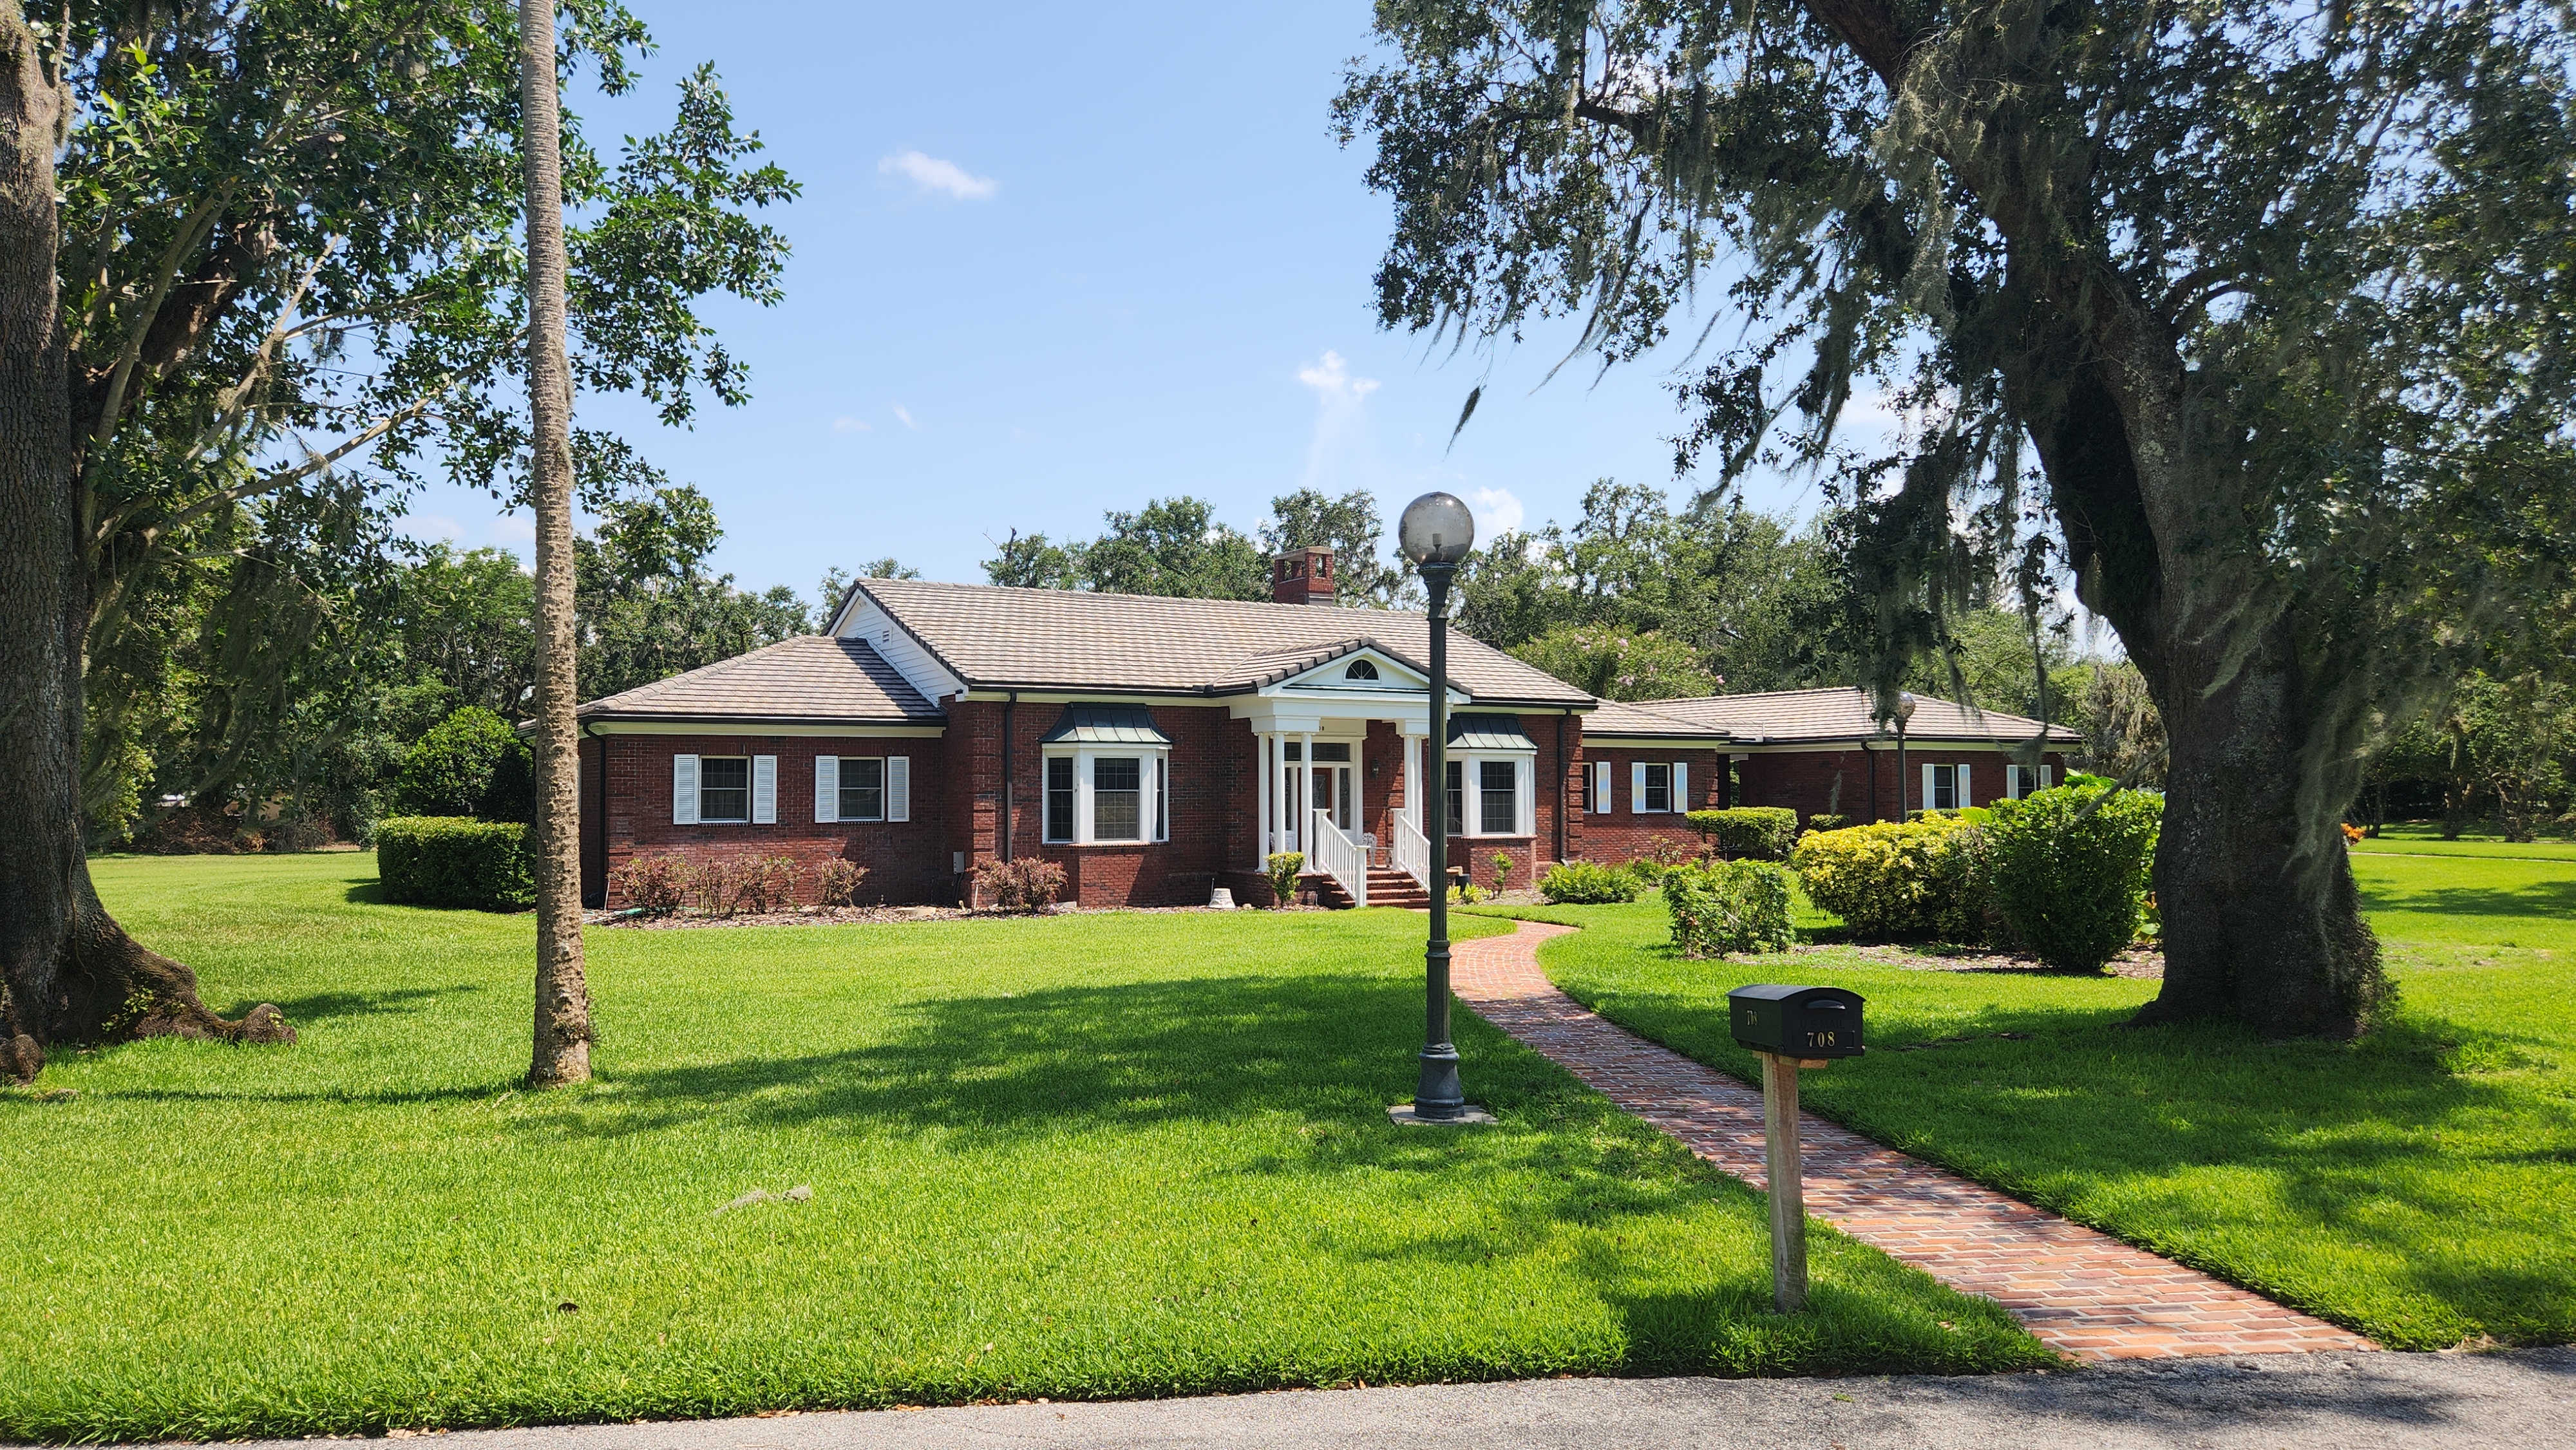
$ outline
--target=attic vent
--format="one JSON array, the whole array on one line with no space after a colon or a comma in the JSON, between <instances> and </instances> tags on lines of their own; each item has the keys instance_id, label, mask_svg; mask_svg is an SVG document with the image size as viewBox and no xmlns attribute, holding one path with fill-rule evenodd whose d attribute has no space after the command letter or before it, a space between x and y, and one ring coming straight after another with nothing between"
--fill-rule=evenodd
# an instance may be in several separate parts
<instances>
[{"instance_id":1,"label":"attic vent","mask_svg":"<svg viewBox=\"0 0 2576 1450\"><path fill-rule=\"evenodd\" d=\"M1345 678L1352 680L1375 680L1379 678L1379 672L1372 661L1365 659L1359 659L1350 664L1345 671Z\"/></svg>"}]
</instances>

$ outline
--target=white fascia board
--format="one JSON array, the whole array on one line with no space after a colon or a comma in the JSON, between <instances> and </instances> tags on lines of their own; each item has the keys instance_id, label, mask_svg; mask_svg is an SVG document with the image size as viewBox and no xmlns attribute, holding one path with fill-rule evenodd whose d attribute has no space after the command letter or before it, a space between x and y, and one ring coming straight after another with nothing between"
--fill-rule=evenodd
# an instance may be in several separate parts
<instances>
[{"instance_id":1,"label":"white fascia board","mask_svg":"<svg viewBox=\"0 0 2576 1450\"><path fill-rule=\"evenodd\" d=\"M1739 754L1789 754L1839 752L1861 749L1874 753L1893 753L1897 748L1897 736L1890 734L1863 739L1857 736L1825 737L1803 742L1740 742L1722 747ZM2026 740L1960 740L1907 736L1907 749L1952 752L1996 752L2018 750L2030 743ZM2049 741L2044 749L2060 753L2075 748L2074 742Z\"/></svg>"},{"instance_id":2,"label":"white fascia board","mask_svg":"<svg viewBox=\"0 0 2576 1450\"><path fill-rule=\"evenodd\" d=\"M828 724L797 721L766 722L755 720L732 719L693 721L603 720L583 722L584 732L593 735L684 735L718 737L771 738L828 737L940 738L945 732L945 726L919 725Z\"/></svg>"},{"instance_id":3,"label":"white fascia board","mask_svg":"<svg viewBox=\"0 0 2576 1450\"><path fill-rule=\"evenodd\" d=\"M935 702L963 693L966 684L946 668L862 588L854 592L852 605L837 624L836 637L864 640L928 701Z\"/></svg>"}]
</instances>

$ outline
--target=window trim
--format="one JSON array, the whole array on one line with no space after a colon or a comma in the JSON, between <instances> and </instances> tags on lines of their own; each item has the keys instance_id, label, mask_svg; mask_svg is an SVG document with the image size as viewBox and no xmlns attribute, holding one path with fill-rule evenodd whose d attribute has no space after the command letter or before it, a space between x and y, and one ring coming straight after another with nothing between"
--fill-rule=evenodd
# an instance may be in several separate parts
<instances>
[{"instance_id":1,"label":"window trim","mask_svg":"<svg viewBox=\"0 0 2576 1450\"><path fill-rule=\"evenodd\" d=\"M1644 783L1644 793L1638 805L1638 813L1651 813L1668 814L1674 811L1672 781L1673 769L1671 761L1640 761L1641 777ZM1653 804L1657 790L1655 774L1659 769L1663 774L1661 792L1664 803L1660 806Z\"/></svg>"},{"instance_id":2,"label":"window trim","mask_svg":"<svg viewBox=\"0 0 2576 1450\"><path fill-rule=\"evenodd\" d=\"M1130 743L1086 743L1043 747L1041 754L1041 841L1048 845L1132 847L1167 843L1170 837L1170 747ZM1094 763L1101 758L1138 760L1139 764L1139 821L1145 834L1139 838L1108 840L1097 837L1094 810ZM1057 760L1071 761L1073 794L1073 832L1068 838L1054 834L1052 771Z\"/></svg>"},{"instance_id":3,"label":"window trim","mask_svg":"<svg viewBox=\"0 0 2576 1450\"><path fill-rule=\"evenodd\" d=\"M707 825L752 825L756 787L752 755L746 753L738 755L699 755L696 774L697 818L694 824ZM716 761L739 761L743 767L742 812L739 816L714 817L707 812L707 800L710 788L707 783L707 764Z\"/></svg>"}]
</instances>

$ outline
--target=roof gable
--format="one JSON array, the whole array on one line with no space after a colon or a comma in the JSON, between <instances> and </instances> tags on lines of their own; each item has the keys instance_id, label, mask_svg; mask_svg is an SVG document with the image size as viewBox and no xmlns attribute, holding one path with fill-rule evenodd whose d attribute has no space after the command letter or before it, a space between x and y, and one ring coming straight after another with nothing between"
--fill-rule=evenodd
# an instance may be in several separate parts
<instances>
[{"instance_id":1,"label":"roof gable","mask_svg":"<svg viewBox=\"0 0 2576 1450\"><path fill-rule=\"evenodd\" d=\"M971 687L1212 696L1254 693L1363 649L1421 678L1428 655L1429 618L1419 613L1333 606L1171 598L869 578L855 586L950 673ZM1452 684L1479 703L1586 709L1593 697L1452 629L1449 656Z\"/></svg>"}]
</instances>

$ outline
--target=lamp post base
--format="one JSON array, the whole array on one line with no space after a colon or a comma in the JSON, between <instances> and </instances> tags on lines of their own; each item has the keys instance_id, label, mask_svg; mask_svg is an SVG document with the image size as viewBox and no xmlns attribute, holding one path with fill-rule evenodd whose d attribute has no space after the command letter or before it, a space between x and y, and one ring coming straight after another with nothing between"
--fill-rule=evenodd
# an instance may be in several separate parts
<instances>
[{"instance_id":1,"label":"lamp post base","mask_svg":"<svg viewBox=\"0 0 2576 1450\"><path fill-rule=\"evenodd\" d=\"M1499 1119L1489 1110L1476 1104L1463 1104L1454 1109L1452 1116L1434 1118L1419 1114L1414 1103L1391 1105L1387 1111L1391 1122L1399 1126L1447 1127L1497 1124Z\"/></svg>"}]
</instances>

